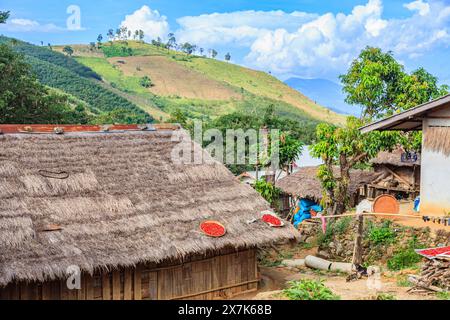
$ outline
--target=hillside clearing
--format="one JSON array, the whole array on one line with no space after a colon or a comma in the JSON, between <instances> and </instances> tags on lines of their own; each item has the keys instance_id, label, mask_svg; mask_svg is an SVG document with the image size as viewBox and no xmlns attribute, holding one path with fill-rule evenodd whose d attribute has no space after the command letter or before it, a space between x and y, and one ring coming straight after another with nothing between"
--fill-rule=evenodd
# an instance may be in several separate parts
<instances>
[{"instance_id":1,"label":"hillside clearing","mask_svg":"<svg viewBox=\"0 0 450 320\"><path fill-rule=\"evenodd\" d=\"M242 96L216 80L210 78L205 75L187 68L162 56L134 56L130 57L119 57L109 58L108 61L112 64L126 76L131 76L141 78L144 76L149 76L154 85L149 90L156 95L165 96L178 96L188 98L211 100L227 100L233 98L239 99Z\"/></svg>"}]
</instances>

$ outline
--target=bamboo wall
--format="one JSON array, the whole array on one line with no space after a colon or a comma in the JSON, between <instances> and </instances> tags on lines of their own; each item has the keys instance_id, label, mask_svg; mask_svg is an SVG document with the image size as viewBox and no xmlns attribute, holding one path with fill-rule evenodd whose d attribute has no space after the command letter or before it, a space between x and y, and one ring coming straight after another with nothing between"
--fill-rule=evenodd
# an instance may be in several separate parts
<instances>
[{"instance_id":1,"label":"bamboo wall","mask_svg":"<svg viewBox=\"0 0 450 320\"><path fill-rule=\"evenodd\" d=\"M50 281L42 283L33 282L29 283L22 282L10 284L4 288L0 288L0 300L158 300L181 299L220 299L227 298L240 294L257 290L257 271L256 248L242 251L218 255L196 256L192 257L183 263L173 261L157 265L153 264L139 265L134 268L125 268L103 273L98 272L92 276L88 274L81 274L81 290L68 290L66 280Z\"/></svg>"}]
</instances>

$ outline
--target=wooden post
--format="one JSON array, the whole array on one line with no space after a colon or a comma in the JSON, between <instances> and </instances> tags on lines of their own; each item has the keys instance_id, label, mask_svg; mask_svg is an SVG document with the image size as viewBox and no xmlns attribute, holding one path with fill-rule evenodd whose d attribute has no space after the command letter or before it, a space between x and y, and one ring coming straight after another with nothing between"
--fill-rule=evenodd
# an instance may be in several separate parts
<instances>
[{"instance_id":1,"label":"wooden post","mask_svg":"<svg viewBox=\"0 0 450 320\"><path fill-rule=\"evenodd\" d=\"M362 260L363 249L362 244L363 231L364 221L364 217L362 214L358 214L360 215L357 215L358 222L357 229L357 234L355 240L354 250L353 255L352 262L352 266L361 265L363 261Z\"/></svg>"}]
</instances>

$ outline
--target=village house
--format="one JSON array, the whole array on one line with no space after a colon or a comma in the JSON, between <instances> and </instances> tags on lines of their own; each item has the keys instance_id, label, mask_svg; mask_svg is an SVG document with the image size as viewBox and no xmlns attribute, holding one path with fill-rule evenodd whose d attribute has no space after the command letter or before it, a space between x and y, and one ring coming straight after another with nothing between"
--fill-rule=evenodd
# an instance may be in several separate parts
<instances>
[{"instance_id":1,"label":"village house","mask_svg":"<svg viewBox=\"0 0 450 320\"><path fill-rule=\"evenodd\" d=\"M307 199L318 203L322 200L323 194L323 190L321 182L317 176L318 166L311 166L309 167L301 167L298 171L279 180L276 186L282 190L283 194L281 197L283 211L286 215L299 199ZM349 206L355 206L365 196L363 187L370 183L378 177L380 173L362 170L352 169L350 172L350 181L348 190ZM335 166L334 171L335 176L339 176L339 170Z\"/></svg>"},{"instance_id":2,"label":"village house","mask_svg":"<svg viewBox=\"0 0 450 320\"><path fill-rule=\"evenodd\" d=\"M413 200L420 194L420 153L407 152L399 147L391 152L385 151L379 152L377 156L370 161L375 172L381 174L373 181L367 185L367 191L368 197L372 199L382 194L390 194L399 199L406 199Z\"/></svg>"},{"instance_id":3,"label":"village house","mask_svg":"<svg viewBox=\"0 0 450 320\"><path fill-rule=\"evenodd\" d=\"M365 133L376 130L382 131L389 130L414 131L421 130L423 133L421 156L420 189L420 212L425 213L446 214L450 212L450 105L450 94L400 113L394 115L361 128L361 132Z\"/></svg>"},{"instance_id":4,"label":"village house","mask_svg":"<svg viewBox=\"0 0 450 320\"><path fill-rule=\"evenodd\" d=\"M240 183L222 164L215 161L204 151L199 148L205 161L199 164L173 163L172 152L178 141L173 137L178 133L192 146L187 134L175 126L158 125L145 127L133 126L113 126L105 128L94 126L35 126L0 125L0 299L68 299L81 300L100 299L105 300L138 299L218 299L256 290L259 281L256 252L258 246L282 240L297 240L298 233L289 223L280 228L273 228L261 221L262 212L271 207L251 186ZM206 220L216 220L226 228L226 234L220 237L208 237L199 227ZM76 276L77 267L81 270L80 290L67 287L68 275Z\"/></svg>"}]
</instances>

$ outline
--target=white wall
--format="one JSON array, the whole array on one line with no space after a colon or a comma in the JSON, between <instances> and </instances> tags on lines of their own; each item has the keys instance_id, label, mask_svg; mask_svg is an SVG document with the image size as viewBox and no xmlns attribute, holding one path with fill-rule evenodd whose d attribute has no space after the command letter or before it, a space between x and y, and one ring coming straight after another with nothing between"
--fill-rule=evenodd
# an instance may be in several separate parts
<instances>
[{"instance_id":1,"label":"white wall","mask_svg":"<svg viewBox=\"0 0 450 320\"><path fill-rule=\"evenodd\" d=\"M421 199L420 212L423 214L436 214L441 215L445 213L450 213L450 157L445 155L442 153L429 150L426 145L423 144L421 158ZM436 125L437 119L425 119L423 123L423 131L425 137L429 124ZM438 119L439 125L448 126L448 130L450 130L450 119Z\"/></svg>"}]
</instances>

